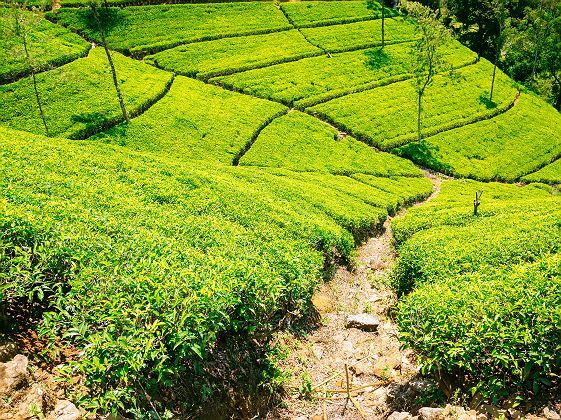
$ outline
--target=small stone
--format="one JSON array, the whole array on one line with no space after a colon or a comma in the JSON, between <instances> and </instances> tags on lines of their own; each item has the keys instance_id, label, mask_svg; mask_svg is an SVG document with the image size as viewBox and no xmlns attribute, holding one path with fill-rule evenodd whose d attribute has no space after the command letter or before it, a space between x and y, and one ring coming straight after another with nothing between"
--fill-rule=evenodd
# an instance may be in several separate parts
<instances>
[{"instance_id":1,"label":"small stone","mask_svg":"<svg viewBox=\"0 0 561 420\"><path fill-rule=\"evenodd\" d=\"M439 419L443 412L443 409L441 408L424 407L420 409L418 413L421 420L434 420Z\"/></svg>"},{"instance_id":2,"label":"small stone","mask_svg":"<svg viewBox=\"0 0 561 420\"><path fill-rule=\"evenodd\" d=\"M15 357L18 353L18 348L16 344L12 342L8 342L0 345L0 362L4 363L8 362Z\"/></svg>"},{"instance_id":3,"label":"small stone","mask_svg":"<svg viewBox=\"0 0 561 420\"><path fill-rule=\"evenodd\" d=\"M333 311L334 305L331 299L327 296L323 294L317 293L313 295L311 300L313 305L320 314L324 314Z\"/></svg>"},{"instance_id":4,"label":"small stone","mask_svg":"<svg viewBox=\"0 0 561 420\"><path fill-rule=\"evenodd\" d=\"M27 375L28 359L22 355L16 355L12 361L5 363L0 363L0 395L8 395L24 385L27 381L28 377Z\"/></svg>"},{"instance_id":5,"label":"small stone","mask_svg":"<svg viewBox=\"0 0 561 420\"><path fill-rule=\"evenodd\" d=\"M561 416L558 414L556 410L551 407L545 407L543 411L543 413L544 417L548 420L561 420Z\"/></svg>"},{"instance_id":6,"label":"small stone","mask_svg":"<svg viewBox=\"0 0 561 420\"><path fill-rule=\"evenodd\" d=\"M482 404L479 408L479 410L493 417L493 418L506 417L507 413L508 413L507 410L500 409L495 406L488 404Z\"/></svg>"},{"instance_id":7,"label":"small stone","mask_svg":"<svg viewBox=\"0 0 561 420\"><path fill-rule=\"evenodd\" d=\"M508 411L511 419L515 420L519 420L523 418L523 413L513 408L509 408Z\"/></svg>"},{"instance_id":8,"label":"small stone","mask_svg":"<svg viewBox=\"0 0 561 420\"><path fill-rule=\"evenodd\" d=\"M352 353L354 349L352 342L346 340L341 343L342 347L342 350L346 352L347 353Z\"/></svg>"},{"instance_id":9,"label":"small stone","mask_svg":"<svg viewBox=\"0 0 561 420\"><path fill-rule=\"evenodd\" d=\"M47 420L79 420L83 417L80 412L73 403L67 400L60 400L55 404L55 409L51 412L47 418Z\"/></svg>"},{"instance_id":10,"label":"small stone","mask_svg":"<svg viewBox=\"0 0 561 420\"><path fill-rule=\"evenodd\" d=\"M346 320L345 327L348 328L356 328L364 331L371 332L377 331L380 321L378 317L374 315L370 314L362 313L364 314L353 315L349 315Z\"/></svg>"},{"instance_id":11,"label":"small stone","mask_svg":"<svg viewBox=\"0 0 561 420\"><path fill-rule=\"evenodd\" d=\"M413 416L408 412L399 412L395 411L386 419L389 420L412 420L413 418Z\"/></svg>"},{"instance_id":12,"label":"small stone","mask_svg":"<svg viewBox=\"0 0 561 420\"><path fill-rule=\"evenodd\" d=\"M315 356L318 360L321 360L323 356L324 352L323 348L320 346L315 345L315 346L312 347L312 350Z\"/></svg>"}]
</instances>

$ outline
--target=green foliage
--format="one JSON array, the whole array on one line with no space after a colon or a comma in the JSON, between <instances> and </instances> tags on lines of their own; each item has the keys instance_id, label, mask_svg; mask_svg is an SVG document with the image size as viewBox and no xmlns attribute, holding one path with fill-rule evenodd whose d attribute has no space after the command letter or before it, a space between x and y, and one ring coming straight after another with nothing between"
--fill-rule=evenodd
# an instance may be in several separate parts
<instances>
[{"instance_id":1,"label":"green foliage","mask_svg":"<svg viewBox=\"0 0 561 420\"><path fill-rule=\"evenodd\" d=\"M127 54L140 55L153 53L187 43L221 38L229 36L257 34L292 29L281 11L272 2L242 2L232 3L138 6L123 8L110 8L101 12L106 26L107 42L110 48ZM78 9L61 9L56 12L49 13L48 17L75 31L83 34L99 43L100 39L91 11L87 8Z\"/></svg>"},{"instance_id":2,"label":"green foliage","mask_svg":"<svg viewBox=\"0 0 561 420\"><path fill-rule=\"evenodd\" d=\"M333 122L355 136L385 150L391 149L416 139L417 107L417 94L413 85L408 80L375 89L343 97L309 108L309 111ZM430 90L425 93L423 111L423 138L432 135L497 115L512 106L517 91L512 81L502 73L498 73L495 90L495 97L498 107L490 110L480 100L481 94L489 89L489 81L493 65L483 60L478 63L456 71L450 74L440 75L436 77Z\"/></svg>"},{"instance_id":3,"label":"green foliage","mask_svg":"<svg viewBox=\"0 0 561 420\"><path fill-rule=\"evenodd\" d=\"M382 24L381 19L352 23L344 25L335 25L322 27L301 29L301 32L312 44L332 53L368 48L381 45L381 40L380 36ZM391 19L385 19L386 37L386 45L389 44L410 41L416 38L414 25L406 21L400 17L396 17Z\"/></svg>"},{"instance_id":4,"label":"green foliage","mask_svg":"<svg viewBox=\"0 0 561 420\"><path fill-rule=\"evenodd\" d=\"M44 19L36 13L20 9L21 19L29 23L27 30L27 40L29 53L32 58L32 64L36 72L50 69L52 67L57 67L84 56L89 52L90 44L77 35ZM7 83L29 75L31 70L26 59L21 40L14 35L14 19L11 9L0 7L0 37L3 41L0 45L0 84Z\"/></svg>"},{"instance_id":5,"label":"green foliage","mask_svg":"<svg viewBox=\"0 0 561 420\"><path fill-rule=\"evenodd\" d=\"M517 105L510 110L491 119L462 127L424 139L423 143L411 143L396 150L396 154L406 157L421 165L456 176L472 178L483 181L498 180L513 182L521 177L542 167L553 159L561 155L561 115L551 107L531 94L522 94ZM556 181L549 169L543 170L551 174L524 177L530 181Z\"/></svg>"},{"instance_id":6,"label":"green foliage","mask_svg":"<svg viewBox=\"0 0 561 420\"><path fill-rule=\"evenodd\" d=\"M61 139L53 140L0 128L0 214L11 221L10 214L21 215L13 230L23 237L26 231L43 232L48 225L48 255L64 255L64 261L75 261L76 270L64 278L70 288L66 294L57 292L50 301L54 310L46 316L43 332L54 337L63 337L85 352L72 366L86 375L86 384L93 391L87 403L105 410L136 402L141 405L143 392L137 392L140 380L148 393L157 393L199 369L220 332L241 333L268 332L285 312L303 308L322 273L325 259L352 258L355 241L376 230L387 217L386 204L373 205L358 197L356 181L323 173L320 179L280 169L268 170L244 167L216 166L212 162L178 161L91 141L72 142ZM14 273L27 259L2 261L3 273ZM350 180L345 188L343 178Z\"/></svg>"},{"instance_id":7,"label":"green foliage","mask_svg":"<svg viewBox=\"0 0 561 420\"><path fill-rule=\"evenodd\" d=\"M146 57L146 62L179 74L206 79L213 77L271 65L317 55L324 54L321 50L309 44L297 30L235 38L226 38L218 40L187 44Z\"/></svg>"},{"instance_id":8,"label":"green foliage","mask_svg":"<svg viewBox=\"0 0 561 420\"><path fill-rule=\"evenodd\" d=\"M541 182L551 184L561 184L561 159L557 158L556 161L544 167L538 171L528 175L522 178L523 181L528 182Z\"/></svg>"},{"instance_id":9,"label":"green foliage","mask_svg":"<svg viewBox=\"0 0 561 420\"><path fill-rule=\"evenodd\" d=\"M292 2L282 3L280 6L287 16L291 23L300 28L322 26L355 22L360 21L376 19L381 18L381 5L377 2L372 2L372 6L368 11L364 1L308 1L304 2ZM396 16L398 14L392 9L386 8L386 17Z\"/></svg>"},{"instance_id":10,"label":"green foliage","mask_svg":"<svg viewBox=\"0 0 561 420\"><path fill-rule=\"evenodd\" d=\"M482 184L472 181L450 181L442 184L441 194L424 206L410 209L405 217L395 219L392 225L398 244L399 257L393 275L393 283L401 293L413 291L401 300L398 319L403 342L418 353L424 370L445 378L448 383L474 395L478 391L485 398L494 403L517 392L537 393L542 385L549 385L561 371L559 352L560 339L558 301L560 297L561 197L552 189L540 184L524 187L495 184ZM478 190L485 191L479 217L473 216L472 209L473 194Z\"/></svg>"},{"instance_id":11,"label":"green foliage","mask_svg":"<svg viewBox=\"0 0 561 420\"><path fill-rule=\"evenodd\" d=\"M241 159L240 164L254 166L284 168L296 171L315 171L346 175L357 173L362 173L380 176L420 176L421 172L408 161L380 152L350 137L339 138L337 130L311 116L295 111L272 121L259 135L250 150Z\"/></svg>"},{"instance_id":12,"label":"green foliage","mask_svg":"<svg viewBox=\"0 0 561 420\"><path fill-rule=\"evenodd\" d=\"M385 46L383 62L380 62L380 53L378 49L356 51L334 54L331 58L326 56L309 58L295 62L280 64L269 67L212 79L213 83L253 95L302 108L345 95L400 81L410 77L409 70L411 56L409 43ZM460 67L474 62L476 58L472 52L458 43L453 43L446 51L446 60L452 67Z\"/></svg>"},{"instance_id":13,"label":"green foliage","mask_svg":"<svg viewBox=\"0 0 561 420\"><path fill-rule=\"evenodd\" d=\"M105 132L93 137L101 141L116 144L134 149L155 152L163 156L172 156L183 160L194 159L220 161L224 163L232 163L234 159L268 122L277 116L286 112L286 108L282 105L228 91L212 86L207 85L202 82L178 76L167 95L148 110L129 124L122 123Z\"/></svg>"},{"instance_id":14,"label":"green foliage","mask_svg":"<svg viewBox=\"0 0 561 420\"><path fill-rule=\"evenodd\" d=\"M88 57L79 59L65 66L37 75L37 83L43 99L46 118L52 135L73 138L85 138L123 120L115 93L110 69L103 48L96 48L91 50ZM154 68L114 53L113 57L120 79L120 84L127 107L131 116L137 115L165 93L172 79L172 74ZM43 129L39 113L36 109L32 80L26 78L14 83L0 86L0 95L3 111L0 115L0 123L6 126L35 133L42 133Z\"/></svg>"}]
</instances>

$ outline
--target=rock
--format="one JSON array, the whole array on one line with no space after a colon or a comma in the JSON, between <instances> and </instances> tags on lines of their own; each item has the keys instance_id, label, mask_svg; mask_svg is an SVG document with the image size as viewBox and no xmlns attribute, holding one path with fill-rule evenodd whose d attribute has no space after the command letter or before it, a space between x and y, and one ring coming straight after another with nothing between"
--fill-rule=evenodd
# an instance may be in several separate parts
<instances>
[{"instance_id":1,"label":"rock","mask_svg":"<svg viewBox=\"0 0 561 420\"><path fill-rule=\"evenodd\" d=\"M321 360L323 356L324 352L323 348L321 346L315 345L312 348L312 350L315 356L318 360Z\"/></svg>"},{"instance_id":2,"label":"rock","mask_svg":"<svg viewBox=\"0 0 561 420\"><path fill-rule=\"evenodd\" d=\"M511 419L515 420L519 420L523 418L524 416L524 414L520 411L517 410L513 408L509 408L508 411Z\"/></svg>"},{"instance_id":3,"label":"rock","mask_svg":"<svg viewBox=\"0 0 561 420\"><path fill-rule=\"evenodd\" d=\"M364 331L371 332L377 331L380 321L378 317L374 315L370 314L362 313L364 314L350 315L346 318L345 328L356 328Z\"/></svg>"},{"instance_id":4,"label":"rock","mask_svg":"<svg viewBox=\"0 0 561 420\"><path fill-rule=\"evenodd\" d=\"M550 407L545 407L543 411L543 413L544 417L548 420L561 420L561 417L554 408Z\"/></svg>"},{"instance_id":5,"label":"rock","mask_svg":"<svg viewBox=\"0 0 561 420\"><path fill-rule=\"evenodd\" d=\"M507 410L500 409L495 406L488 404L481 404L479 408L480 411L489 415L493 417L493 418L506 417L508 413Z\"/></svg>"},{"instance_id":6,"label":"rock","mask_svg":"<svg viewBox=\"0 0 561 420\"><path fill-rule=\"evenodd\" d=\"M12 361L5 363L0 363L0 395L8 396L12 393L26 384L28 379L27 371L28 363L27 357L20 355L16 355Z\"/></svg>"},{"instance_id":7,"label":"rock","mask_svg":"<svg viewBox=\"0 0 561 420\"><path fill-rule=\"evenodd\" d=\"M315 415L310 419L313 420L323 420L323 417L319 415Z\"/></svg>"},{"instance_id":8,"label":"rock","mask_svg":"<svg viewBox=\"0 0 561 420\"><path fill-rule=\"evenodd\" d=\"M441 408L424 407L420 409L419 409L418 413L421 420L435 420L440 419L444 410Z\"/></svg>"},{"instance_id":9,"label":"rock","mask_svg":"<svg viewBox=\"0 0 561 420\"><path fill-rule=\"evenodd\" d=\"M81 420L82 416L79 410L75 406L74 404L69 401L65 400L60 400L55 404L55 409L51 412L47 418L47 420Z\"/></svg>"},{"instance_id":10,"label":"rock","mask_svg":"<svg viewBox=\"0 0 561 420\"><path fill-rule=\"evenodd\" d=\"M40 386L34 383L30 388L23 390L24 394L19 401L15 413L15 419L28 419L37 418L39 413L43 414L45 408L44 393Z\"/></svg>"},{"instance_id":11,"label":"rock","mask_svg":"<svg viewBox=\"0 0 561 420\"><path fill-rule=\"evenodd\" d=\"M311 300L313 305L320 314L324 314L333 311L334 305L331 299L327 296L323 294L317 293L313 295Z\"/></svg>"},{"instance_id":12,"label":"rock","mask_svg":"<svg viewBox=\"0 0 561 420\"><path fill-rule=\"evenodd\" d=\"M0 345L0 362L4 363L8 362L15 357L18 353L18 348L16 344L12 342L7 342Z\"/></svg>"},{"instance_id":13,"label":"rock","mask_svg":"<svg viewBox=\"0 0 561 420\"><path fill-rule=\"evenodd\" d=\"M413 416L408 412L399 412L395 411L386 419L389 420L412 420L413 418Z\"/></svg>"},{"instance_id":14,"label":"rock","mask_svg":"<svg viewBox=\"0 0 561 420\"><path fill-rule=\"evenodd\" d=\"M347 340L346 340L341 343L342 350L347 353L352 354L354 350L353 343Z\"/></svg>"}]
</instances>

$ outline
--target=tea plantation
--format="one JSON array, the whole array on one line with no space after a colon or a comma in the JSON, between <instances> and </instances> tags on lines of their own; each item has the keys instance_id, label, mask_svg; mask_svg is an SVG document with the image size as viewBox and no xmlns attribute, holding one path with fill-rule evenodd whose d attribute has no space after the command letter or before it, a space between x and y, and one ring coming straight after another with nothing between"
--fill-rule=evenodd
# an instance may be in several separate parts
<instances>
[{"instance_id":1,"label":"tea plantation","mask_svg":"<svg viewBox=\"0 0 561 420\"><path fill-rule=\"evenodd\" d=\"M492 102L489 98L493 65L455 40L443 47L445 70L436 75L423 100L422 141L417 140L417 98L413 83L415 43L421 35L415 22L390 7L385 12L386 45L381 49L381 5L368 8L363 1L241 2L182 4L112 0L96 9L81 1L61 0L48 12L20 10L25 35L3 37L0 46L0 319L3 329L18 329L8 318L25 305L38 309L34 326L53 357L64 348L76 351L62 366L62 376L82 378L74 400L89 412L131 414L173 406L184 417L212 398L217 381L208 365L218 351L240 338L266 353L273 333L309 316L311 295L337 264L353 267L357 248L368 238L379 234L385 221L405 207L426 200L435 190L424 168L455 177L442 183L440 195L392 219L398 257L390 279L400 298L396 314L403 344L413 349L426 373L442 378L454 388L497 404L514 394L530 399L543 389L559 386L561 344L561 113L497 70ZM14 19L14 8L0 6L0 23L9 30ZM484 191L479 215L473 215L474 192ZM113 72L103 46L104 37L111 52Z\"/></svg>"}]
</instances>

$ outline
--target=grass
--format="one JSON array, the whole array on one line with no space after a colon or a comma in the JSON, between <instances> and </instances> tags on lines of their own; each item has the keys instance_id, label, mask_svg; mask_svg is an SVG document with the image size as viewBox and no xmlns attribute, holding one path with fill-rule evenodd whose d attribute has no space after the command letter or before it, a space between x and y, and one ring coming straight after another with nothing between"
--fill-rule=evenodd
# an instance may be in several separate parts
<instances>
[{"instance_id":1,"label":"grass","mask_svg":"<svg viewBox=\"0 0 561 420\"><path fill-rule=\"evenodd\" d=\"M349 94L406 79L410 77L410 44L405 43L386 46L383 50L377 49L361 50L334 54L330 57L325 56L309 58L294 62L280 64L265 68L253 70L229 76L214 78L210 82L256 96L277 101L299 108L309 107L325 101ZM446 59L449 64L456 67L475 62L476 55L458 42L452 44L446 53Z\"/></svg>"},{"instance_id":2,"label":"grass","mask_svg":"<svg viewBox=\"0 0 561 420\"><path fill-rule=\"evenodd\" d=\"M417 107L415 90L411 81L403 81L386 86L350 95L311 107L309 111L336 124L357 137L385 150L400 146L416 139ZM422 132L425 137L483 119L491 117L505 111L512 106L517 91L512 80L502 73L498 71L494 95L494 103L491 107L485 99L489 92L493 68L489 62L482 60L477 64L455 71L450 74L446 73L436 77L433 84L426 91L423 104Z\"/></svg>"},{"instance_id":3,"label":"grass","mask_svg":"<svg viewBox=\"0 0 561 420\"><path fill-rule=\"evenodd\" d=\"M522 181L527 182L541 182L549 184L561 184L561 159L557 159L556 161L531 174L527 175L522 178Z\"/></svg>"},{"instance_id":4,"label":"grass","mask_svg":"<svg viewBox=\"0 0 561 420\"><path fill-rule=\"evenodd\" d=\"M386 201L374 206L356 197L356 181L349 195L341 185L342 178L325 173L320 181L281 169L262 170L257 168L218 166L211 162L180 161L91 141L53 140L0 127L0 225L10 229L2 229L2 256L11 256L17 246L18 259L4 258L1 272L13 281L3 284L3 297L39 296L39 290L50 290L53 306L42 328L42 333L63 339L83 350L81 357L71 363L74 369L85 374L86 385L92 389L88 402L105 410L121 403L144 403L138 380L150 395L159 395L196 371L222 332L256 334L270 330L287 311L302 309L322 274L324 262L337 255L350 260L356 241L378 227L387 218ZM197 383L193 383L194 392L201 392Z\"/></svg>"},{"instance_id":5,"label":"grass","mask_svg":"<svg viewBox=\"0 0 561 420\"><path fill-rule=\"evenodd\" d=\"M104 17L106 24L107 42L109 47L123 53L138 56L154 53L183 44L232 36L265 33L291 29L292 27L287 21L282 12L271 2L241 2L233 3L138 6L122 8L108 8L109 12ZM47 14L50 18L71 29L99 42L100 38L91 12L87 8L63 9Z\"/></svg>"},{"instance_id":6,"label":"grass","mask_svg":"<svg viewBox=\"0 0 561 420\"><path fill-rule=\"evenodd\" d=\"M216 40L184 45L146 57L145 61L156 66L182 75L196 77L202 79L243 71L316 55L323 54L321 50L309 44L297 30L268 34Z\"/></svg>"},{"instance_id":7,"label":"grass","mask_svg":"<svg viewBox=\"0 0 561 420\"><path fill-rule=\"evenodd\" d=\"M105 52L102 48L96 48L91 50L88 56L56 69L37 75L38 89L41 95L44 110L51 135L72 138L84 138L121 121L122 117ZM129 113L133 116L139 113L165 92L172 78L171 74L122 56L113 52L113 57L125 102ZM3 112L0 116L0 123L6 126L35 133L43 133L43 128L35 100L32 81L27 78L14 83L0 86L0 95L3 105Z\"/></svg>"},{"instance_id":8,"label":"grass","mask_svg":"<svg viewBox=\"0 0 561 420\"><path fill-rule=\"evenodd\" d=\"M307 28L300 30L303 34L312 44L332 53L368 48L381 45L381 19L339 25L311 28ZM385 25L386 29L385 38L387 44L398 43L416 39L415 26L400 17L394 18L385 20Z\"/></svg>"},{"instance_id":9,"label":"grass","mask_svg":"<svg viewBox=\"0 0 561 420\"><path fill-rule=\"evenodd\" d=\"M399 258L394 269L393 281L401 293L412 291L400 304L398 320L404 343L418 353L426 371L434 373L467 392L479 392L486 401L497 403L516 392L526 395L538 393L543 385L550 384L560 372L559 345L558 311L547 309L557 307L560 268L561 234L561 197L556 189L540 184L523 187L492 183L486 184L464 180L443 183L440 195L422 207L410 209L405 217L395 219L392 225L398 244ZM484 191L479 216L473 216L472 201L477 190Z\"/></svg>"},{"instance_id":10,"label":"grass","mask_svg":"<svg viewBox=\"0 0 561 420\"><path fill-rule=\"evenodd\" d=\"M424 140L423 144L412 143L397 150L397 154L410 159L421 165L445 172L450 175L471 178L484 181L497 180L512 182L542 167L556 157L561 156L561 116L557 111L535 96L528 94L522 94L518 104L510 110L494 118L435 135ZM535 177L529 176L528 180L541 181L539 174ZM553 179L546 176L544 180Z\"/></svg>"},{"instance_id":11,"label":"grass","mask_svg":"<svg viewBox=\"0 0 561 420\"><path fill-rule=\"evenodd\" d=\"M42 18L39 14L24 10L18 11L28 26L27 43L33 66L36 72L42 71L68 63L87 54L91 45L77 35ZM5 38L0 47L0 84L5 84L26 76L31 73L31 69L26 60L22 42L13 36ZM0 27L9 33L13 32L11 9L0 7Z\"/></svg>"},{"instance_id":12,"label":"grass","mask_svg":"<svg viewBox=\"0 0 561 420\"><path fill-rule=\"evenodd\" d=\"M131 124L121 124L95 137L100 141L122 145L133 149L155 152L164 156L171 156L181 159L198 159L231 163L238 154L268 121L288 110L282 105L228 91L194 80L178 76L168 94L141 116L133 120Z\"/></svg>"},{"instance_id":13,"label":"grass","mask_svg":"<svg viewBox=\"0 0 561 420\"><path fill-rule=\"evenodd\" d=\"M348 175L355 173L362 173L380 176L420 176L421 172L406 160L397 158L391 155L379 152L364 144L350 137L339 138L337 130L311 116L295 111L276 119L262 131L253 145L240 161L240 165L282 168L298 171L306 171L327 172L335 174Z\"/></svg>"},{"instance_id":14,"label":"grass","mask_svg":"<svg viewBox=\"0 0 561 420\"><path fill-rule=\"evenodd\" d=\"M365 2L361 1L308 1L306 2L282 3L280 6L292 24L300 28L339 24L381 18L381 5L376 2L376 8L372 10L367 9ZM396 16L398 14L394 10L386 7L386 17Z\"/></svg>"}]
</instances>

